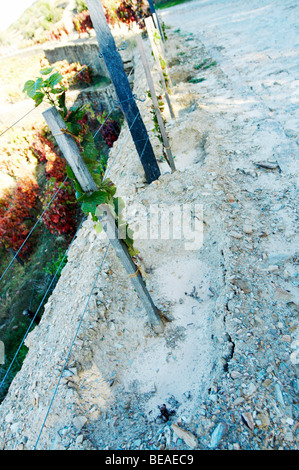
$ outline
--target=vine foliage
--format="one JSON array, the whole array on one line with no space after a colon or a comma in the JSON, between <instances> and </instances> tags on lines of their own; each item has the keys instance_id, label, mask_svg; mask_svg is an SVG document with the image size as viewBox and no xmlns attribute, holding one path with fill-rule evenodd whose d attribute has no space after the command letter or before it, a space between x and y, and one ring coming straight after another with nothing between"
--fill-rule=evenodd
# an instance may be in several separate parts
<instances>
[{"instance_id":1,"label":"vine foliage","mask_svg":"<svg viewBox=\"0 0 299 470\"><path fill-rule=\"evenodd\" d=\"M77 180L71 167L68 164L66 169L68 177L72 180L74 186L77 202L81 204L82 211L86 214L91 214L97 232L101 232L102 228L99 219L98 205L107 204L115 218L116 225L123 235L124 234L123 240L127 246L131 256L136 256L139 252L134 248L133 233L123 218L123 211L125 204L121 198L115 196L117 189L113 182L108 178L104 177L106 166L106 160L100 153L95 144L94 139L87 122L87 115L93 113L89 105L82 105L78 107L73 107L68 110L65 104L65 98L66 88L62 83L63 77L59 72L53 71L53 67L47 67L40 70L41 76L35 80L30 80L25 83L23 91L39 105L44 99L51 105L56 107L64 120L68 129L63 131L68 133L75 139L83 159L98 189L90 195L83 191L80 184Z\"/></svg>"}]
</instances>

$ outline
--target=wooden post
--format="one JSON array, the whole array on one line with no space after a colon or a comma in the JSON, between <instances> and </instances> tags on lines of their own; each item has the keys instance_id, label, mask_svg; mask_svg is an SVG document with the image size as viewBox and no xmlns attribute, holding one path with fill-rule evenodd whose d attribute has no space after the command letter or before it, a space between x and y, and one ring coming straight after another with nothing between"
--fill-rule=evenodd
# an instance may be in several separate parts
<instances>
[{"instance_id":1,"label":"wooden post","mask_svg":"<svg viewBox=\"0 0 299 470\"><path fill-rule=\"evenodd\" d=\"M58 144L67 162L72 169L84 192L89 194L98 190L98 188L91 175L79 151L75 140L68 134L62 131L67 128L66 124L57 109L53 106L44 112L42 114Z\"/></svg>"},{"instance_id":2,"label":"wooden post","mask_svg":"<svg viewBox=\"0 0 299 470\"><path fill-rule=\"evenodd\" d=\"M148 183L158 179L161 174L149 139L148 134L132 93L129 81L125 72L120 54L117 50L115 42L107 23L103 8L100 0L87 0L87 5L96 34L101 53L105 62L123 112L129 127L135 146L144 169ZM145 142L147 147L144 148Z\"/></svg>"},{"instance_id":3,"label":"wooden post","mask_svg":"<svg viewBox=\"0 0 299 470\"><path fill-rule=\"evenodd\" d=\"M103 227L116 253L129 275L134 275L131 279L136 291L142 302L149 317L150 322L154 330L158 333L163 332L163 325L158 312L145 286L137 267L133 261L123 240L118 238L118 231L113 216L106 205L98 206L100 212L104 209L103 223ZM98 190L98 188L89 172L87 167L79 152L76 142L70 135L63 133L61 129L65 129L66 125L56 108L53 107L42 113L65 158L75 174L76 177L83 190L88 193L91 193Z\"/></svg>"},{"instance_id":4,"label":"wooden post","mask_svg":"<svg viewBox=\"0 0 299 470\"><path fill-rule=\"evenodd\" d=\"M163 330L163 325L157 309L154 304L146 287L138 268L133 261L128 251L127 247L119 235L119 231L115 223L115 220L107 204L103 204L98 206L96 214L100 221L116 253L130 278L135 289L144 306L149 318L149 320L153 328L157 333L161 333Z\"/></svg>"},{"instance_id":5,"label":"wooden post","mask_svg":"<svg viewBox=\"0 0 299 470\"><path fill-rule=\"evenodd\" d=\"M170 146L167 135L165 129L163 119L160 110L156 93L149 66L146 57L141 36L137 34L137 44L141 57L147 81L151 95L152 100L155 110L162 137L164 145L165 150L167 155L168 162L173 172L176 170Z\"/></svg>"},{"instance_id":6,"label":"wooden post","mask_svg":"<svg viewBox=\"0 0 299 470\"><path fill-rule=\"evenodd\" d=\"M165 96L170 113L171 117L171 118L175 118L174 112L171 104L163 72L162 66L161 66L159 53L153 37L153 21L151 17L147 17L146 19L145 17L145 22L147 29L151 45L156 63L157 63L160 75L161 82L163 87Z\"/></svg>"}]
</instances>

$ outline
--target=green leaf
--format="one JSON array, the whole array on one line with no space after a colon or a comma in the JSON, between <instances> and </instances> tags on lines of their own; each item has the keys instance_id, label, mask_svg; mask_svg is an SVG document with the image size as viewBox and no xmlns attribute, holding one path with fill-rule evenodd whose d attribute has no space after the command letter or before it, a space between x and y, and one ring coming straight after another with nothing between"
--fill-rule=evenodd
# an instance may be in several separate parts
<instances>
[{"instance_id":1,"label":"green leaf","mask_svg":"<svg viewBox=\"0 0 299 470\"><path fill-rule=\"evenodd\" d=\"M96 233L101 233L103 229L102 224L101 226L100 222L97 222L94 227L96 231Z\"/></svg>"},{"instance_id":2,"label":"green leaf","mask_svg":"<svg viewBox=\"0 0 299 470\"><path fill-rule=\"evenodd\" d=\"M47 75L53 71L54 67L44 67L44 68L40 70L40 73L43 75Z\"/></svg>"},{"instance_id":3,"label":"green leaf","mask_svg":"<svg viewBox=\"0 0 299 470\"><path fill-rule=\"evenodd\" d=\"M124 208L125 206L125 204L122 198L120 197L116 197L118 198L114 198L113 201L115 212L117 215L118 217Z\"/></svg>"},{"instance_id":4,"label":"green leaf","mask_svg":"<svg viewBox=\"0 0 299 470\"><path fill-rule=\"evenodd\" d=\"M69 165L66 166L67 176L73 181L76 192L76 198L79 199L84 193L83 188L82 190L81 186L77 180L73 171Z\"/></svg>"},{"instance_id":5,"label":"green leaf","mask_svg":"<svg viewBox=\"0 0 299 470\"><path fill-rule=\"evenodd\" d=\"M83 152L83 157L88 157L89 159L93 159L95 160L98 155L98 150L95 145L92 134L89 132L87 132L82 142Z\"/></svg>"},{"instance_id":6,"label":"green leaf","mask_svg":"<svg viewBox=\"0 0 299 470\"><path fill-rule=\"evenodd\" d=\"M96 209L97 206L94 204L90 202L84 202L81 207L83 212L86 214L92 213L90 214L95 215Z\"/></svg>"},{"instance_id":7,"label":"green leaf","mask_svg":"<svg viewBox=\"0 0 299 470\"><path fill-rule=\"evenodd\" d=\"M35 92L41 89L43 82L42 78L38 78L35 82L34 86L34 90Z\"/></svg>"},{"instance_id":8,"label":"green leaf","mask_svg":"<svg viewBox=\"0 0 299 470\"><path fill-rule=\"evenodd\" d=\"M24 93L28 93L27 94L30 98L34 98L35 93L41 88L43 82L41 78L38 78L36 81L30 80L25 83L23 90Z\"/></svg>"},{"instance_id":9,"label":"green leaf","mask_svg":"<svg viewBox=\"0 0 299 470\"><path fill-rule=\"evenodd\" d=\"M41 92L38 92L34 94L33 98L35 102L35 105L38 106L42 102L45 95Z\"/></svg>"},{"instance_id":10,"label":"green leaf","mask_svg":"<svg viewBox=\"0 0 299 470\"><path fill-rule=\"evenodd\" d=\"M66 170L67 171L67 175L70 179L75 180L75 178L76 180L75 175L72 169L68 164Z\"/></svg>"},{"instance_id":11,"label":"green leaf","mask_svg":"<svg viewBox=\"0 0 299 470\"><path fill-rule=\"evenodd\" d=\"M55 72L55 73L51 75L48 79L49 87L50 85L53 89L57 84L59 84L63 77L59 72Z\"/></svg>"},{"instance_id":12,"label":"green leaf","mask_svg":"<svg viewBox=\"0 0 299 470\"><path fill-rule=\"evenodd\" d=\"M107 198L107 194L103 191L94 191L90 196L86 194L84 195L79 199L83 201L82 207L82 211L85 213L91 213L92 215L96 215L97 206L102 204L106 202Z\"/></svg>"},{"instance_id":13,"label":"green leaf","mask_svg":"<svg viewBox=\"0 0 299 470\"><path fill-rule=\"evenodd\" d=\"M32 91L34 88L35 82L33 80L29 80L25 82L22 92L23 90L23 93L27 93L27 95L31 97L30 95Z\"/></svg>"}]
</instances>

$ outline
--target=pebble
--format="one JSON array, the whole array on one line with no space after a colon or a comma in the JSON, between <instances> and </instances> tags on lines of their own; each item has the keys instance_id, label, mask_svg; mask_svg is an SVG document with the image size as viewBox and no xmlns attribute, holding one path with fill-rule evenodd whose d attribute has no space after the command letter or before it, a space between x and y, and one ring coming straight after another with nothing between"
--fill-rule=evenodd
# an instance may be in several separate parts
<instances>
[{"instance_id":1,"label":"pebble","mask_svg":"<svg viewBox=\"0 0 299 470\"><path fill-rule=\"evenodd\" d=\"M237 239L241 239L242 238L242 234L238 233L239 232L232 231L231 233L230 231L230 236Z\"/></svg>"},{"instance_id":2,"label":"pebble","mask_svg":"<svg viewBox=\"0 0 299 470\"><path fill-rule=\"evenodd\" d=\"M285 405L281 389L279 384L277 382L274 387L275 391L276 400L278 401L281 406L285 407Z\"/></svg>"},{"instance_id":3,"label":"pebble","mask_svg":"<svg viewBox=\"0 0 299 470\"><path fill-rule=\"evenodd\" d=\"M227 425L224 423L219 423L216 427L212 433L209 445L208 447L213 450L214 449L217 447L225 433L227 429Z\"/></svg>"},{"instance_id":4,"label":"pebble","mask_svg":"<svg viewBox=\"0 0 299 470\"><path fill-rule=\"evenodd\" d=\"M252 226L248 225L243 225L243 232L246 234L252 234L253 232L254 231Z\"/></svg>"},{"instance_id":5,"label":"pebble","mask_svg":"<svg viewBox=\"0 0 299 470\"><path fill-rule=\"evenodd\" d=\"M190 448L194 448L198 447L198 441L196 437L190 432L183 429L175 423L171 425L171 427L174 433L187 444Z\"/></svg>"},{"instance_id":6,"label":"pebble","mask_svg":"<svg viewBox=\"0 0 299 470\"><path fill-rule=\"evenodd\" d=\"M81 430L87 422L87 418L82 415L77 415L79 416L74 417L73 422L74 425L78 431L82 431Z\"/></svg>"}]
</instances>

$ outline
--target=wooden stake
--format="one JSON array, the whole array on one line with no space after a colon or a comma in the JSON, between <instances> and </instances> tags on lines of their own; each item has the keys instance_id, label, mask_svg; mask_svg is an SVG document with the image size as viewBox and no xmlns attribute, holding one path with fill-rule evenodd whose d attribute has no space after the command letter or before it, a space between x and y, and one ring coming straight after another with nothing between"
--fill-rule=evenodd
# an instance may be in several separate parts
<instances>
[{"instance_id":1,"label":"wooden stake","mask_svg":"<svg viewBox=\"0 0 299 470\"><path fill-rule=\"evenodd\" d=\"M98 188L91 175L79 151L75 140L68 134L62 131L67 130L66 124L57 109L54 106L42 113L44 118L57 142L67 162L72 169L84 192L89 194L98 190Z\"/></svg>"},{"instance_id":2,"label":"wooden stake","mask_svg":"<svg viewBox=\"0 0 299 470\"><path fill-rule=\"evenodd\" d=\"M148 292L138 268L133 261L123 240L119 238L119 232L115 222L115 220L107 204L101 204L98 208L96 213L116 253L130 278L133 285L148 315L151 324L153 328L157 333L161 333L163 330L163 325L157 309L154 304ZM101 211L104 215L98 215Z\"/></svg>"},{"instance_id":3,"label":"wooden stake","mask_svg":"<svg viewBox=\"0 0 299 470\"><path fill-rule=\"evenodd\" d=\"M146 19L145 17L145 22L151 45L156 63L157 63L160 75L161 82L163 87L165 96L170 113L171 117L171 118L175 118L174 112L172 107L167 89L167 87L164 76L162 67L160 61L160 57L159 52L153 38L153 32L154 30L153 21L151 17L147 17Z\"/></svg>"},{"instance_id":4,"label":"wooden stake","mask_svg":"<svg viewBox=\"0 0 299 470\"><path fill-rule=\"evenodd\" d=\"M176 170L170 146L167 135L165 129L163 119L160 110L156 93L149 66L146 57L141 36L137 34L137 44L141 57L147 81L151 95L152 100L155 110L162 137L169 164L173 172Z\"/></svg>"},{"instance_id":5,"label":"wooden stake","mask_svg":"<svg viewBox=\"0 0 299 470\"><path fill-rule=\"evenodd\" d=\"M125 72L120 54L117 50L115 42L108 25L106 19L102 5L99 0L87 0L87 5L96 34L101 53L106 64L110 77L115 89L117 96L130 130L135 146L144 169L147 180L150 183L159 178L160 172L148 135L146 128L144 124L132 93L129 81Z\"/></svg>"}]
</instances>

